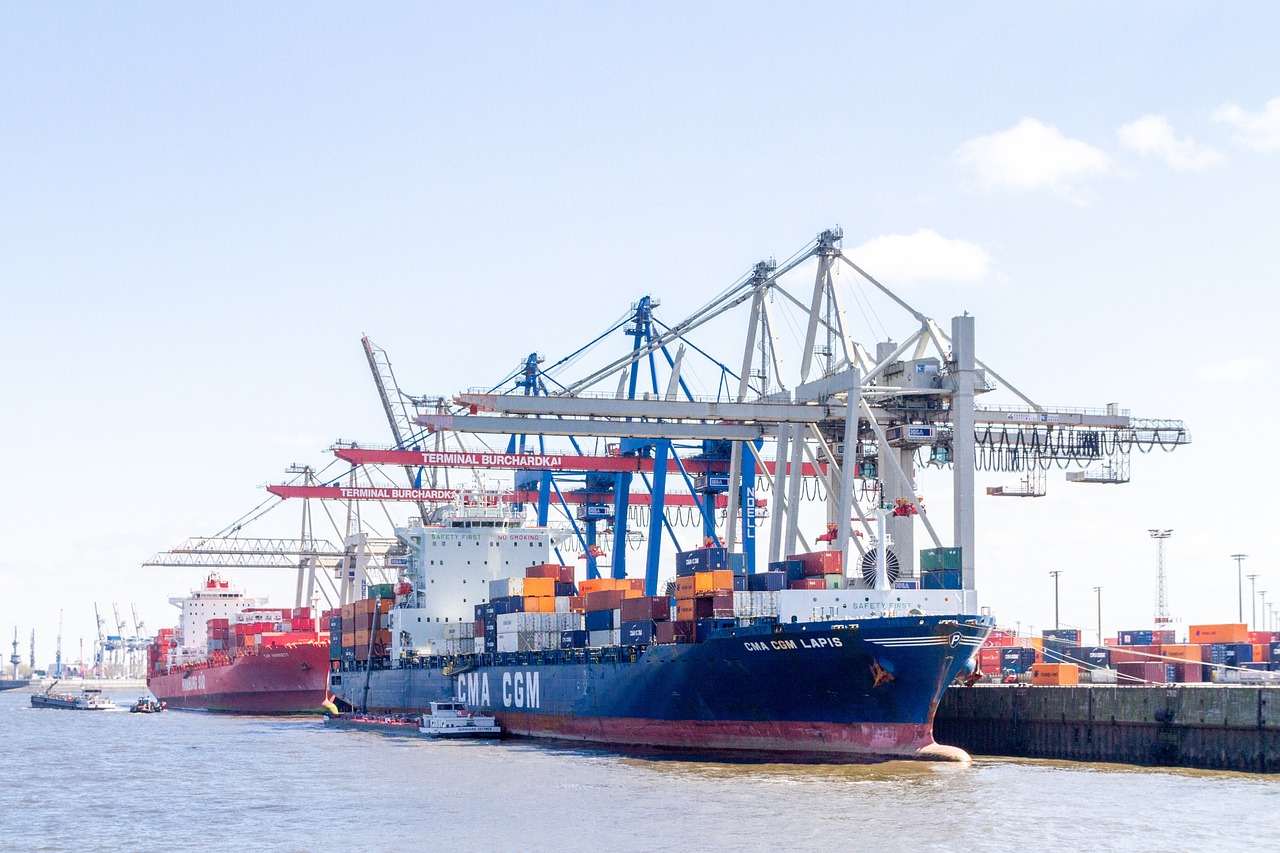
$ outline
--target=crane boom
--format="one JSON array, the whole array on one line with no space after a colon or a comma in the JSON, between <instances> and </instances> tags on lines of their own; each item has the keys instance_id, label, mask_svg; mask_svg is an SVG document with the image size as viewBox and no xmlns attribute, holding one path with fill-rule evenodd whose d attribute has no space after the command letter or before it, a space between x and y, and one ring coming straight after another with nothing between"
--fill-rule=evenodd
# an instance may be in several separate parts
<instances>
[{"instance_id":1,"label":"crane boom","mask_svg":"<svg viewBox=\"0 0 1280 853\"><path fill-rule=\"evenodd\" d=\"M404 447L406 433L411 434L414 429L412 418L404 407L403 397L400 393L386 352L372 343L366 335L361 341L390 427L397 447ZM413 466L403 465L408 483L412 488L418 484L418 478ZM396 392L401 411L398 415L391 400L390 393L391 388ZM425 502L419 500L418 505L421 518L425 520L428 516L428 509Z\"/></svg>"}]
</instances>

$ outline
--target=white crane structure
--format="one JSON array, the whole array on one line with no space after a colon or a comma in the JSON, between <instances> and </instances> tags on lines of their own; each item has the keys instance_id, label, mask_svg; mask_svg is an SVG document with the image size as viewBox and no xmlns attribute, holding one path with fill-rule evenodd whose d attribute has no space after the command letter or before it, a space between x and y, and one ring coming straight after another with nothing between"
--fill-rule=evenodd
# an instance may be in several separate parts
<instances>
[{"instance_id":1,"label":"white crane structure","mask_svg":"<svg viewBox=\"0 0 1280 853\"><path fill-rule=\"evenodd\" d=\"M913 576L916 527L919 523L934 547L943 547L943 538L923 512L914 472L918 456L952 471L953 521L950 542L961 550L963 589L973 589L975 554L974 510L975 470L1007 471L1024 477L1019 487L989 489L991 495L1041 496L1045 470L1071 467L1070 482L1115 483L1127 481L1130 450L1171 449L1191 440L1180 420L1136 420L1112 404L1101 410L1053 408L1041 405L1008 382L977 355L973 316L953 317L948 331L898 297L843 253L839 228L822 232L805 249L783 264L766 260L693 314L653 335L633 351L546 395L462 393L452 399L465 413L417 415L414 422L430 429L476 434L572 436L613 436L623 439L731 441L730 482L737 482L747 457L762 471L761 440L772 443L778 463L768 484L775 503L767 550L771 562L805 544L800 528L801 469L806 460L819 468L835 544L848 558L851 545L882 568L890 554L904 575ZM653 355L673 344L694 346L690 335L742 306L747 310L737 387L727 400L676 399L673 392L634 400L621 392ZM852 284L904 312L915 327L902 341L858 342L849 316L855 302L866 315L867 295L850 292ZM730 487L723 529L726 546L736 548L741 491ZM975 397L994 389L995 379L1018 399L1014 406L978 407ZM783 277L810 262L815 268L811 291L792 293ZM873 540L893 543L870 556L852 536L856 524ZM681 360L668 357L671 390L680 382ZM885 536L872 521L884 513ZM617 394L598 393L616 382ZM787 329L801 333L785 340Z\"/></svg>"},{"instance_id":2,"label":"white crane structure","mask_svg":"<svg viewBox=\"0 0 1280 853\"><path fill-rule=\"evenodd\" d=\"M388 565L388 553L398 549L396 540L371 536L359 526L358 512L350 501L342 544L338 546L313 534L311 501L305 499L302 510L301 533L299 539L277 538L253 538L230 535L190 538L174 548L156 554L142 565L146 567L193 567L223 570L256 569L280 569L296 571L295 607L312 606L321 599L330 607L342 605L360 598L366 585L394 579L396 571ZM287 472L302 475L304 485L314 483L315 471L308 466L293 465ZM235 524L230 532L239 533L242 524ZM328 520L338 529L331 515Z\"/></svg>"},{"instance_id":3,"label":"white crane structure","mask_svg":"<svg viewBox=\"0 0 1280 853\"><path fill-rule=\"evenodd\" d=\"M823 542L842 552L847 574L866 588L889 590L895 581L917 582L916 537L924 536L932 549L957 548L960 589L974 590L976 471L995 471L1017 476L1017 483L987 488L988 496L1044 496L1048 470L1063 469L1070 483L1127 483L1132 450L1173 449L1191 440L1180 420L1138 420L1114 404L1095 409L1048 407L1013 386L978 355L974 317L957 315L945 328L875 279L841 250L842 231L835 227L822 232L786 262L762 261L687 318L668 326L656 317L657 301L645 296L602 336L546 368L535 353L515 375L517 391L479 390L444 396L411 397L400 390L384 350L361 339L395 443L390 449L339 441L332 450L351 466L345 487L303 465L289 469L303 481L268 489L279 498L305 498L300 539L251 540L228 535L189 541L145 565L296 568L298 607L313 599L318 567L331 582L322 592L332 604L351 601L369 570L394 579L397 541L365 537L358 500L414 501L424 523L433 505L462 499L462 490L448 486L448 467L514 470L512 487L493 496L516 503L536 502L541 526L552 508L564 511L594 577L597 556L608 555L614 577L625 576L627 543L648 541L648 594L656 593L658 548L665 532L674 541L672 506L701 515L703 535L756 563L756 519L765 518L757 492L769 494L767 559L771 562ZM919 495L918 471L951 472L952 530L936 530ZM347 513L341 548L315 538L310 520L312 500L343 500ZM628 352L584 370L597 342L616 330L634 338ZM801 501L816 497L824 502L826 532L805 537ZM381 465L402 469L410 488L357 487L357 471L372 483ZM472 452L462 436L505 436L507 452ZM735 350L729 366L706 353L701 337L715 337ZM1006 405L978 406L975 399L996 389L997 381L1014 399ZM684 483L689 493L666 495L667 474ZM699 382L700 357L714 365L714 381ZM572 453L546 450L547 438L571 444ZM647 534L627 529L641 509ZM579 445L591 439L606 452L593 455ZM596 522L613 527L597 545ZM561 489L559 478L581 481L582 488ZM649 494L631 493L633 478L642 480ZM526 452L525 437L537 437L539 450ZM880 311L901 328L891 335ZM714 395L693 393L692 386L715 389ZM692 443L700 453L680 455Z\"/></svg>"}]
</instances>

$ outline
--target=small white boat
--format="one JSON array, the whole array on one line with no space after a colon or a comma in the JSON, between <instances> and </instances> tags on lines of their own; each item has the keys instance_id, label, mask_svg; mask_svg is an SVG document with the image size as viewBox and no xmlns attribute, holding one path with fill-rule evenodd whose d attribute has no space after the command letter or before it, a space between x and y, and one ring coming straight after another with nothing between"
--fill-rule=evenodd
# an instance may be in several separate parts
<instances>
[{"instance_id":1,"label":"small white boat","mask_svg":"<svg viewBox=\"0 0 1280 853\"><path fill-rule=\"evenodd\" d=\"M33 707L43 707L76 710L113 710L117 707L112 700L102 695L102 691L97 688L82 688L79 694L59 693L52 692L57 683L56 681L45 692L31 695L31 703Z\"/></svg>"},{"instance_id":2,"label":"small white boat","mask_svg":"<svg viewBox=\"0 0 1280 853\"><path fill-rule=\"evenodd\" d=\"M495 738L501 736L501 730L492 716L468 711L464 703L458 702L431 702L431 713L422 715L422 724L418 730L426 736L440 738Z\"/></svg>"}]
</instances>

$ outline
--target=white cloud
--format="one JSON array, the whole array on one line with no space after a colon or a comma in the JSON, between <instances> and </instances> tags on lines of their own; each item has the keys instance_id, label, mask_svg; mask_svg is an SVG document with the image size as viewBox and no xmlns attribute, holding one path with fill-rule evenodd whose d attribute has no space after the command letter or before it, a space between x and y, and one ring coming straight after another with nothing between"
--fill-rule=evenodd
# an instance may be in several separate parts
<instances>
[{"instance_id":1,"label":"white cloud","mask_svg":"<svg viewBox=\"0 0 1280 853\"><path fill-rule=\"evenodd\" d=\"M1259 112L1251 113L1244 110L1236 104L1228 104L1218 108L1210 115L1214 121L1233 125L1239 132L1233 135L1233 141L1243 146L1257 150L1269 150L1280 149L1280 98L1272 98Z\"/></svg>"},{"instance_id":2,"label":"white cloud","mask_svg":"<svg viewBox=\"0 0 1280 853\"><path fill-rule=\"evenodd\" d=\"M1067 138L1057 128L1025 117L1011 129L968 140L955 152L956 159L975 173L979 185L987 189L1000 187L1021 190L1047 188L1069 197L1075 196L1080 183L1087 177L1110 171L1111 160L1104 152L1081 141Z\"/></svg>"},{"instance_id":3,"label":"white cloud","mask_svg":"<svg viewBox=\"0 0 1280 853\"><path fill-rule=\"evenodd\" d=\"M1199 367L1196 372L1197 380L1205 382L1213 382L1221 384L1241 384L1252 381L1262 376L1269 367L1268 362L1262 359L1254 357L1246 357L1218 364L1210 364Z\"/></svg>"},{"instance_id":4,"label":"white cloud","mask_svg":"<svg viewBox=\"0 0 1280 853\"><path fill-rule=\"evenodd\" d=\"M912 235L892 234L875 237L847 253L851 260L878 280L887 284L932 281L967 283L980 279L988 273L990 260L986 252L978 245L961 239L948 239L929 229L921 228Z\"/></svg>"},{"instance_id":5,"label":"white cloud","mask_svg":"<svg viewBox=\"0 0 1280 853\"><path fill-rule=\"evenodd\" d=\"M1170 168L1181 171L1202 169L1220 162L1224 159L1222 154L1214 149L1197 145L1189 137L1181 140L1177 139L1171 126L1164 116L1147 115L1120 128L1117 133L1122 146L1137 153L1162 159Z\"/></svg>"}]
</instances>

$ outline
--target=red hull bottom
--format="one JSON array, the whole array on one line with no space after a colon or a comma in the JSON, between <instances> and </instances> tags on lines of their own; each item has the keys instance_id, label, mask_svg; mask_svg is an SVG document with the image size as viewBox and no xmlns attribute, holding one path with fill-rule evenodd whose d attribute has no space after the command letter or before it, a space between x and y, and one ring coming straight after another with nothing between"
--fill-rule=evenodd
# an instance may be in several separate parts
<instances>
[{"instance_id":1,"label":"red hull bottom","mask_svg":"<svg viewBox=\"0 0 1280 853\"><path fill-rule=\"evenodd\" d=\"M297 646L237 658L228 665L173 672L148 678L148 687L157 698L168 703L169 708L218 711L255 714L324 713L330 697L327 687L328 647L323 644Z\"/></svg>"},{"instance_id":2,"label":"red hull bottom","mask_svg":"<svg viewBox=\"0 0 1280 853\"><path fill-rule=\"evenodd\" d=\"M971 757L961 749L935 743L930 724L844 724L817 722L674 721L632 718L592 718L501 712L495 715L505 734L590 742L614 746L720 752L814 754L836 761L876 761L902 759L969 762Z\"/></svg>"}]
</instances>

